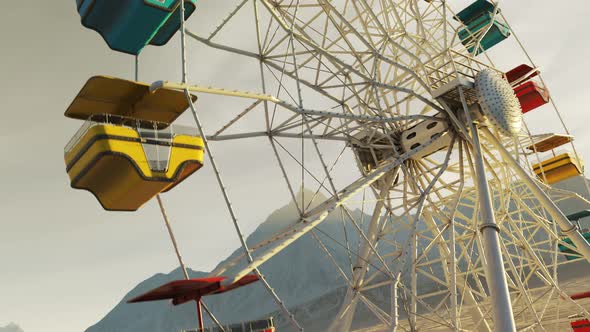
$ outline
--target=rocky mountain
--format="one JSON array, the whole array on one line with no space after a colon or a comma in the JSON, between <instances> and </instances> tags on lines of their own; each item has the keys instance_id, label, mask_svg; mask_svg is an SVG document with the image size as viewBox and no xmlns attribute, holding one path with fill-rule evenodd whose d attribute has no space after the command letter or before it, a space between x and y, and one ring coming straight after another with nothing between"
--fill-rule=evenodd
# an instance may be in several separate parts
<instances>
[{"instance_id":1,"label":"rocky mountain","mask_svg":"<svg viewBox=\"0 0 590 332\"><path fill-rule=\"evenodd\" d=\"M310 234L304 236L260 268L280 296L290 307L300 323L306 328L306 332L320 332L325 330L332 317L337 313L346 290L343 280L332 264L328 263L324 253ZM158 274L142 282L129 292L117 306L100 321L85 332L112 332L127 331L132 332L169 331L173 332L192 328L196 325L194 302L175 307L165 301L139 304L126 304L127 300L172 280L182 279L181 271L177 269L168 274ZM259 282L247 287L222 295L206 298L206 303L222 322L237 322L273 316L279 331L292 331L287 321L278 311L272 298ZM348 223L343 227L339 214L335 213L327 218L321 225L316 233L329 245L333 256L340 266L350 266L350 259L341 246L348 240L351 246L357 246L359 241L353 226ZM248 243L253 244L272 235L297 220L296 206L292 203L273 212L248 238ZM582 177L565 180L554 187L576 192L587 198L587 191ZM589 208L578 201L568 200L560 203L560 207L568 214ZM355 321L360 326L372 325L376 323L372 314L363 315L364 306L358 306L358 317L366 317L366 321ZM369 295L384 303L388 303L387 295L377 293ZM195 278L204 277L208 273L190 270L190 276ZM226 261L232 259L243 252L239 248ZM325 197L317 197L315 203L323 201ZM356 217L361 217L361 213L355 210ZM305 197L311 197L313 193L306 193ZM331 238L326 238L323 233L329 234ZM364 221L370 217L365 215ZM428 287L425 283L420 287Z\"/></svg>"},{"instance_id":2,"label":"rocky mountain","mask_svg":"<svg viewBox=\"0 0 590 332\"><path fill-rule=\"evenodd\" d=\"M335 291L343 286L344 282L332 264L328 264L325 255L318 245L317 241L307 234L262 266L261 270L266 276L270 284L274 286L281 298L291 307L297 307ZM170 281L182 279L182 272L178 269L166 274L157 274L142 282L133 289L100 321L86 330L86 332L106 332L127 331L131 332L168 331L178 331L195 327L195 303L189 303L175 307L165 301L135 304L126 304L127 300ZM276 304L260 282L225 294L205 298L206 303L222 322L238 322L261 317L276 310ZM324 237L326 244L331 246L333 257L343 266L350 266L348 254L337 245L346 243L345 231L338 213L333 213L319 226L318 236ZM268 237L296 221L298 216L296 206L292 203L273 212L248 238L247 243L252 244ZM190 270L189 275L194 278L204 277L208 273ZM349 240L350 246L358 246L358 239L352 236ZM346 235L354 234L353 226L347 223ZM229 260L242 253L241 247L226 259ZM326 197L316 197L315 201L322 202ZM331 239L326 239L322 233L330 234ZM314 193L306 192L305 197L311 197ZM360 212L352 212L360 217Z\"/></svg>"}]
</instances>

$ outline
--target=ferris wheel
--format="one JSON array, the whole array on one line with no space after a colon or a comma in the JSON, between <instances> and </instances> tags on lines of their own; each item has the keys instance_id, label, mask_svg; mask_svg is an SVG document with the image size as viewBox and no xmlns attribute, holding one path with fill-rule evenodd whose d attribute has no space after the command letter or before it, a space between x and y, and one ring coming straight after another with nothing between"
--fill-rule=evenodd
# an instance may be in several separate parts
<instances>
[{"instance_id":1,"label":"ferris wheel","mask_svg":"<svg viewBox=\"0 0 590 332\"><path fill-rule=\"evenodd\" d=\"M106 210L134 211L156 196L182 266L183 264L160 196L203 167L212 168L245 252L215 269L208 280L166 286L135 300L173 299L174 304L196 299L200 309L201 297L240 287L260 279L296 331L303 328L261 273L259 268L301 237L309 233L326 253L326 264L333 264L348 287L339 311L330 325L329 331L546 331L560 329L575 315L590 320L590 313L560 285L558 271L564 265L590 259L590 233L583 233L575 221L590 215L586 209L568 216L557 207L560 201L573 200L590 209L590 203L575 193L550 188L552 183L583 174L583 163L564 124L563 133L536 133L526 123L538 112L554 112L563 121L540 74L495 1L477 0L463 9L441 0L287 0L242 0L208 33L190 30L190 18L200 15L197 1L139 0L123 5L113 0L76 0L84 26L99 31L111 49L137 56L146 45L164 45L180 30L182 78L179 82L158 81L150 84L110 77L93 77L87 82L65 114L86 122L66 147L66 163L73 187L91 191ZM213 157L224 152L224 146L257 137L268 138L267 153L275 158L284 187L297 205L299 221L253 246L248 246L238 224L239 214L230 202L240 200L225 187L222 170L232 165L219 165ZM246 91L234 90L230 82L219 88L201 85L189 75L191 59L186 44L193 41L202 47L212 48L256 62L259 84ZM317 228L334 211L355 230L359 245L337 243L351 258L347 267L332 259L330 237L318 237ZM244 108L218 113L224 124L210 131L200 117L197 96L238 99ZM517 61L509 69L496 67L491 49L501 49ZM356 323L358 306L364 306L380 324L365 328ZM195 120L195 128L182 128L171 123L188 108ZM228 38L238 29L254 31L253 39ZM299 185L314 189L315 197L296 197ZM372 209L366 222L350 211ZM308 204L321 194L329 197L318 204ZM570 145L571 153L554 152ZM374 293L384 294L386 301L375 299ZM122 12L120 16L108 15L114 10Z\"/></svg>"}]
</instances>

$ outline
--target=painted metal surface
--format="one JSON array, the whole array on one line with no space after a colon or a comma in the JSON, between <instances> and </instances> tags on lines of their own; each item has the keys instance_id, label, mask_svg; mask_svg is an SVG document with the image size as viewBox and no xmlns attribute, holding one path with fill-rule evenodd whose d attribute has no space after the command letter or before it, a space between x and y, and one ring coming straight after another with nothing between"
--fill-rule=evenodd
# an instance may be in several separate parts
<instances>
[{"instance_id":1,"label":"painted metal surface","mask_svg":"<svg viewBox=\"0 0 590 332\"><path fill-rule=\"evenodd\" d=\"M65 112L65 116L73 119L86 120L90 118L97 120L103 116L111 116L128 117L134 119L148 121L144 123L138 121L137 126L152 128L153 124L148 122L158 122L160 128L167 126L179 117L189 106L183 92L165 88L150 90L150 85L140 82L105 76L94 76L87 81ZM191 101L196 101L197 97L192 94Z\"/></svg>"},{"instance_id":2,"label":"painted metal surface","mask_svg":"<svg viewBox=\"0 0 590 332\"><path fill-rule=\"evenodd\" d=\"M179 8L180 0L128 0L124 1L116 0L86 0L77 2L78 8L82 23L86 27L96 31L100 34L111 49L133 55L138 55L144 47L150 44L159 46L167 43L180 28L180 15ZM185 18L190 17L196 8L196 0L183 0L186 6Z\"/></svg>"},{"instance_id":3,"label":"painted metal surface","mask_svg":"<svg viewBox=\"0 0 590 332\"><path fill-rule=\"evenodd\" d=\"M493 4L484 0L478 0L457 14L456 19L460 20L466 27L459 31L459 37L470 53L477 55L501 42L510 36L510 30L507 25L499 21L496 14L497 10Z\"/></svg>"},{"instance_id":4,"label":"painted metal surface","mask_svg":"<svg viewBox=\"0 0 590 332\"><path fill-rule=\"evenodd\" d=\"M202 138L180 135L165 141L152 139L148 143L140 136L138 132L130 128L111 125L95 125L88 130L65 156L66 166L72 188L89 190L98 200L104 209L112 211L135 211L160 192L168 191L202 167L204 156ZM169 145L171 154L160 156L147 154L143 144L152 145ZM153 169L150 162L152 158L157 158L167 166L163 169Z\"/></svg>"}]
</instances>

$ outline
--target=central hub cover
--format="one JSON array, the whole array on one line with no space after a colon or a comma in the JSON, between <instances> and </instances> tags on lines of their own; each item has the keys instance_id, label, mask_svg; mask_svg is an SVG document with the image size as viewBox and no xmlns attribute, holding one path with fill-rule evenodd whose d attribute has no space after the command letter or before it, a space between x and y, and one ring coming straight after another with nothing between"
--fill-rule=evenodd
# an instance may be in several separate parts
<instances>
[{"instance_id":1,"label":"central hub cover","mask_svg":"<svg viewBox=\"0 0 590 332\"><path fill-rule=\"evenodd\" d=\"M482 111L490 123L506 136L514 136L520 133L522 124L522 112L520 103L511 86L499 73L489 69L486 69L478 73L475 79L475 88Z\"/></svg>"},{"instance_id":2,"label":"central hub cover","mask_svg":"<svg viewBox=\"0 0 590 332\"><path fill-rule=\"evenodd\" d=\"M401 144L404 152L408 152L412 150L428 143L433 140L429 146L412 155L411 159L415 160L419 160L440 150L447 148L451 142L451 136L449 133L449 127L447 121L440 119L424 120L413 127L406 130L401 134Z\"/></svg>"}]
</instances>

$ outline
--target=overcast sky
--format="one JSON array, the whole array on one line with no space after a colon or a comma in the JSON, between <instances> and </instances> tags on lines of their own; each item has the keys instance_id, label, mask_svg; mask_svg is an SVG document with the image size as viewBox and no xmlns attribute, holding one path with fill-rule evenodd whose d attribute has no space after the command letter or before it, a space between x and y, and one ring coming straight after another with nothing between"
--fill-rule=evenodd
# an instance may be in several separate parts
<instances>
[{"instance_id":1,"label":"overcast sky","mask_svg":"<svg viewBox=\"0 0 590 332\"><path fill-rule=\"evenodd\" d=\"M150 202L137 213L109 213L102 210L91 194L71 189L63 161L63 147L82 123L63 117L63 112L86 80L92 75L103 74L132 79L133 58L112 52L98 34L82 27L73 1L0 1L0 104L3 116L0 126L0 288L0 327L15 321L27 332L81 331L105 315L131 287L153 274L173 270L176 263L155 202ZM586 36L590 26L590 5L586 0L550 1L501 1L505 14L544 73L554 98L560 107L584 157L590 155L587 126L590 122L590 114L585 97L590 95L590 87L586 83L590 66L590 51ZM239 245L210 169L206 167L164 197L187 262L193 269L209 270ZM260 142L254 140L243 144L216 144L218 158L245 231L249 233L273 210L287 203L289 198L269 149L262 153L256 147ZM191 82L254 90L257 67L193 43L189 49ZM150 47L142 53L141 78L148 82L160 79L179 81L178 40L174 39L169 46L161 48ZM200 0L197 12L190 21L191 29L208 33L215 27L215 22L235 1ZM205 121L215 123L216 113L226 112L233 104L218 98L203 97L198 101ZM555 131L557 127L554 114L530 113L527 119L534 132ZM498 63L506 68L515 61L509 55L498 51ZM189 117L185 116L180 121L190 125ZM459 1L457 7L469 1Z\"/></svg>"}]
</instances>

